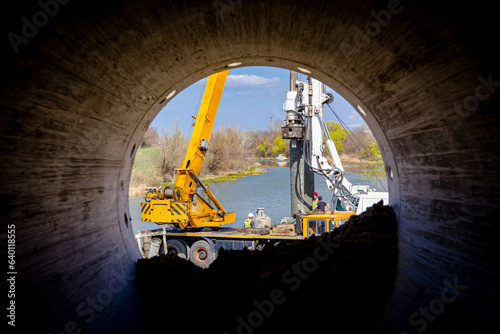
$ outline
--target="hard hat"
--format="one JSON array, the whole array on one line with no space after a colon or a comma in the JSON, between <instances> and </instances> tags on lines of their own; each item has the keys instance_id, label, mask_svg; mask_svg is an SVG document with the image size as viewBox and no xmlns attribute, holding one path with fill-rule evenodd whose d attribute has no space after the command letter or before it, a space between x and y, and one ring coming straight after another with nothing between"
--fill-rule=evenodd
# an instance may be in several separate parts
<instances>
[{"instance_id":1,"label":"hard hat","mask_svg":"<svg viewBox=\"0 0 500 334\"><path fill-rule=\"evenodd\" d=\"M317 192L314 192L313 195L318 195Z\"/></svg>"},{"instance_id":2,"label":"hard hat","mask_svg":"<svg viewBox=\"0 0 500 334\"><path fill-rule=\"evenodd\" d=\"M249 213L248 216L249 218L253 218L254 216L254 214L253 213Z\"/></svg>"}]
</instances>

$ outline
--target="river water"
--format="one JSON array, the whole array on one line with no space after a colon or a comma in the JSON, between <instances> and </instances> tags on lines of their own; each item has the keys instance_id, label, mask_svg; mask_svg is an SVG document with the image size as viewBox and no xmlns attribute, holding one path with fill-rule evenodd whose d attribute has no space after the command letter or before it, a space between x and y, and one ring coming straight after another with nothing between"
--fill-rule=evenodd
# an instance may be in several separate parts
<instances>
[{"instance_id":1,"label":"river water","mask_svg":"<svg viewBox=\"0 0 500 334\"><path fill-rule=\"evenodd\" d=\"M282 162L263 160L258 162L268 171L263 174L247 176L238 180L212 183L208 187L228 212L236 212L236 223L225 225L229 227L243 227L243 223L250 212L255 214L257 207L263 207L265 212L271 219L273 223L279 223L282 217L290 216L290 179L289 162ZM385 191L383 187L387 188L386 178L381 179L383 186L374 178L366 178L366 172L371 171L366 164L355 164L343 163L347 179L353 184L368 184L379 191ZM129 197L129 204L134 234L141 230L149 230L162 227L152 223L141 221L140 212L140 203L144 201L144 197ZM328 190L324 177L315 174L315 189L325 202L331 202L332 192Z\"/></svg>"}]
</instances>

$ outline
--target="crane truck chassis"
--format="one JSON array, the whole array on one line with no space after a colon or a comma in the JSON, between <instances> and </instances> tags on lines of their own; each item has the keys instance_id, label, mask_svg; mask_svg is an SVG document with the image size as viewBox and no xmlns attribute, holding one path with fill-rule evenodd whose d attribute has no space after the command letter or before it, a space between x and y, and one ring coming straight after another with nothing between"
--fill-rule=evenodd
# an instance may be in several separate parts
<instances>
[{"instance_id":1,"label":"crane truck chassis","mask_svg":"<svg viewBox=\"0 0 500 334\"><path fill-rule=\"evenodd\" d=\"M282 218L281 223L268 228L233 228L229 227L205 228L196 230L177 228L165 228L138 232L135 237L143 258L150 258L162 254L176 255L189 261L202 268L207 268L215 260L220 249L231 250L241 250L245 248L252 250L260 250L268 244L274 244L284 240L303 240L314 235L318 236L332 231L346 222L355 213L351 212L320 212L316 213L310 213L297 217L297 223L291 223L292 217Z\"/></svg>"}]
</instances>

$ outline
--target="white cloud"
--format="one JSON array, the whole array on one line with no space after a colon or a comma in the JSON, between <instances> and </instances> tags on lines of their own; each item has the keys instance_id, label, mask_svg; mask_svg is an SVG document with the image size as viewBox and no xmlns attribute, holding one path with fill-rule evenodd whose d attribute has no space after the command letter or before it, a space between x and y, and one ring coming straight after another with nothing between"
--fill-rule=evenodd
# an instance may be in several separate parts
<instances>
[{"instance_id":1,"label":"white cloud","mask_svg":"<svg viewBox=\"0 0 500 334\"><path fill-rule=\"evenodd\" d=\"M239 91L235 94L240 95L254 95L256 94L252 91Z\"/></svg>"},{"instance_id":2,"label":"white cloud","mask_svg":"<svg viewBox=\"0 0 500 334\"><path fill-rule=\"evenodd\" d=\"M279 77L267 78L255 75L249 75L245 74L239 75L233 75L229 74L226 81L226 86L235 87L255 87L264 88L275 87L280 85L280 81Z\"/></svg>"}]
</instances>

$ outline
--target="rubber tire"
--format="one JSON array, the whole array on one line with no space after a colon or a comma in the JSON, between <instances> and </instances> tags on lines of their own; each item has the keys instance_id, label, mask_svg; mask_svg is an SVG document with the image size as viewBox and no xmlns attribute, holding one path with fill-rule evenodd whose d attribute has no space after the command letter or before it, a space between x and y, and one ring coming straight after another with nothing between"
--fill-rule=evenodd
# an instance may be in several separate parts
<instances>
[{"instance_id":1,"label":"rubber tire","mask_svg":"<svg viewBox=\"0 0 500 334\"><path fill-rule=\"evenodd\" d=\"M207 241L203 240L199 240L191 245L190 250L190 261L197 266L205 269L209 267L213 263L215 259L215 254L211 246Z\"/></svg>"},{"instance_id":2,"label":"rubber tire","mask_svg":"<svg viewBox=\"0 0 500 334\"><path fill-rule=\"evenodd\" d=\"M190 255L190 248L186 242L184 240L180 239L170 239L168 240L167 241L167 254L172 255L176 255L180 257L181 258L188 260ZM164 254L163 250L163 246L160 253L160 254Z\"/></svg>"}]
</instances>

